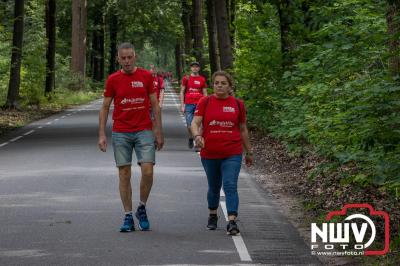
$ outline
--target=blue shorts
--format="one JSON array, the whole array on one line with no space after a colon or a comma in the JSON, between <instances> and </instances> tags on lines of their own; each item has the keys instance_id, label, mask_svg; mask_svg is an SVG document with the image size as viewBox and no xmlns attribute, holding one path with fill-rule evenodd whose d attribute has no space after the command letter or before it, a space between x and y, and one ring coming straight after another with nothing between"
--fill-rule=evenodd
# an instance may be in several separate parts
<instances>
[{"instance_id":1,"label":"blue shorts","mask_svg":"<svg viewBox=\"0 0 400 266\"><path fill-rule=\"evenodd\" d=\"M194 115L196 108L196 104L185 104L185 108L184 112L187 126L189 129L191 126L191 125Z\"/></svg>"},{"instance_id":2,"label":"blue shorts","mask_svg":"<svg viewBox=\"0 0 400 266\"><path fill-rule=\"evenodd\" d=\"M140 131L128 133L112 132L112 146L113 146L115 162L117 167L124 166L132 164L132 156L133 150L134 148L137 160L137 164L146 163L151 163L155 164L155 139L152 130L143 130L145 131Z\"/></svg>"}]
</instances>

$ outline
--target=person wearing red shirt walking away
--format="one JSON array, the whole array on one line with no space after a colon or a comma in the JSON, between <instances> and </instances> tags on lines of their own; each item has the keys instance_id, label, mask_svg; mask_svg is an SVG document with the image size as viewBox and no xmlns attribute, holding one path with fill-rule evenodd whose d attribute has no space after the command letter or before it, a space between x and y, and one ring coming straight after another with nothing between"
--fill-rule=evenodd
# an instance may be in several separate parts
<instances>
[{"instance_id":1,"label":"person wearing red shirt walking away","mask_svg":"<svg viewBox=\"0 0 400 266\"><path fill-rule=\"evenodd\" d=\"M164 100L165 83L163 78L161 72L157 72L155 77L154 80L154 85L156 89L157 98L159 102L159 107L162 108Z\"/></svg>"},{"instance_id":2,"label":"person wearing red shirt walking away","mask_svg":"<svg viewBox=\"0 0 400 266\"><path fill-rule=\"evenodd\" d=\"M203 96L207 96L207 86L205 78L199 74L200 68L200 64L197 62L192 62L190 65L191 73L188 78L185 74L182 80L180 94L181 110L185 115L186 122L189 136L188 145L189 149L194 148L193 135L191 131L191 125L196 107L197 103Z\"/></svg>"},{"instance_id":3,"label":"person wearing red shirt walking away","mask_svg":"<svg viewBox=\"0 0 400 266\"><path fill-rule=\"evenodd\" d=\"M225 193L227 210L229 220L226 231L230 235L235 235L240 232L236 221L238 214L238 209L239 199L237 189L238 178L241 167L243 148L245 152L245 164L250 167L253 163L253 156L246 123L246 110L243 102L229 95L233 87L233 79L227 72L219 71L213 74L212 81L214 94L210 96L201 98L197 106L191 128L195 138L196 146L201 148L200 156L208 181L208 190L207 195L209 214L207 228L210 230L216 230L218 218L217 213L220 197L220 191L222 184ZM200 131L201 126L203 132L201 135Z\"/></svg>"},{"instance_id":4,"label":"person wearing red shirt walking away","mask_svg":"<svg viewBox=\"0 0 400 266\"><path fill-rule=\"evenodd\" d=\"M114 105L113 117L112 140L115 161L119 172L119 189L121 199L125 213L124 222L120 228L120 232L129 232L135 230L132 211L132 198L131 175L132 154L134 149L137 158L137 162L141 169L140 192L140 202L135 214L139 221L139 230L149 230L150 226L147 215L146 208L146 203L148 199L153 182L153 166L155 163L155 149L160 150L163 146L164 140L162 131L160 110L154 89L153 83L153 79L150 72L146 70L135 66L136 57L133 45L129 43L121 43L118 48L118 61L122 69L110 75L106 81L103 104L99 114L99 137L98 144L101 151L107 152L106 123L112 101ZM149 102L154 113L155 119L153 123L150 117Z\"/></svg>"},{"instance_id":5,"label":"person wearing red shirt walking away","mask_svg":"<svg viewBox=\"0 0 400 266\"><path fill-rule=\"evenodd\" d=\"M164 80L161 72L157 72L156 67L155 69L154 64L150 64L150 69L149 71L151 72L153 79L154 89L156 92L157 99L159 103L159 107L162 108L164 99L164 88L165 90Z\"/></svg>"}]
</instances>

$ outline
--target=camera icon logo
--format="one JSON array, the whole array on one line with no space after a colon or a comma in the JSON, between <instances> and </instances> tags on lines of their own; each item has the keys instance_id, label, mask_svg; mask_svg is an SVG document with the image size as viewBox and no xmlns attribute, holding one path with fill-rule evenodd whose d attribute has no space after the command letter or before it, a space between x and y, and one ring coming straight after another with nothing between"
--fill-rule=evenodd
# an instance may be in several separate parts
<instances>
[{"instance_id":1,"label":"camera icon logo","mask_svg":"<svg viewBox=\"0 0 400 266\"><path fill-rule=\"evenodd\" d=\"M390 241L389 216L387 212L375 210L370 204L346 204L341 210L329 212L325 219L327 222L319 226L315 223L311 223L311 249L313 255L364 255L368 256L373 255L383 255L389 252ZM384 245L382 249L370 248L375 241L377 233L377 227L372 218L383 220L384 225ZM368 209L367 215L361 213L347 214L350 209ZM331 222L336 217L346 217L340 222Z\"/></svg>"}]
</instances>

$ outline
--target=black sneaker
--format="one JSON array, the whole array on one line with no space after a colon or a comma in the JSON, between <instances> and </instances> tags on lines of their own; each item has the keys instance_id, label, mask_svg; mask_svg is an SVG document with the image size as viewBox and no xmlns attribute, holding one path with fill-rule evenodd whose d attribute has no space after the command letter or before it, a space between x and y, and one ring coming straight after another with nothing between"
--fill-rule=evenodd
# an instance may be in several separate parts
<instances>
[{"instance_id":1,"label":"black sneaker","mask_svg":"<svg viewBox=\"0 0 400 266\"><path fill-rule=\"evenodd\" d=\"M194 140L191 138L189 138L188 143L188 147L189 149L193 149L194 147Z\"/></svg>"},{"instance_id":2,"label":"black sneaker","mask_svg":"<svg viewBox=\"0 0 400 266\"><path fill-rule=\"evenodd\" d=\"M240 230L239 230L237 225L235 221L234 220L230 220L227 225L227 234L230 235L236 235L240 233Z\"/></svg>"},{"instance_id":3,"label":"black sneaker","mask_svg":"<svg viewBox=\"0 0 400 266\"><path fill-rule=\"evenodd\" d=\"M217 228L218 216L216 215L211 215L208 217L208 221L207 228L209 230L216 230Z\"/></svg>"}]
</instances>

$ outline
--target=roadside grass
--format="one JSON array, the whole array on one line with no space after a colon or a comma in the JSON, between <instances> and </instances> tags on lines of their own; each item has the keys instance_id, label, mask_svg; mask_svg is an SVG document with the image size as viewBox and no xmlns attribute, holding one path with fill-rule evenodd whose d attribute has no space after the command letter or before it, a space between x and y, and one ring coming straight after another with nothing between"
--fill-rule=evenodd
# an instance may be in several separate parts
<instances>
[{"instance_id":1,"label":"roadside grass","mask_svg":"<svg viewBox=\"0 0 400 266\"><path fill-rule=\"evenodd\" d=\"M40 104L32 105L24 105L18 110L12 110L0 109L0 136L4 135L16 129L35 121L52 115L72 106L84 104L101 97L102 91L98 90L82 91L63 89L57 89L55 93L51 96L50 100L43 98L40 100ZM0 103L4 103L6 99L0 99Z\"/></svg>"}]
</instances>

